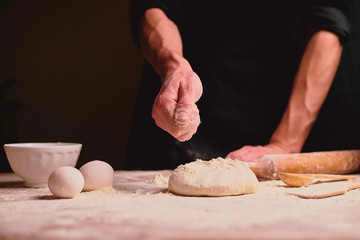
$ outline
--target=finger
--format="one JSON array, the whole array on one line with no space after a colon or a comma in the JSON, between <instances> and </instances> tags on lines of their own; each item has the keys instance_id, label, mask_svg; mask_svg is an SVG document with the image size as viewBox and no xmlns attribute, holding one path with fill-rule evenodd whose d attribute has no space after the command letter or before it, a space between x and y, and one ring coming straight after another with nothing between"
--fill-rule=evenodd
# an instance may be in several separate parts
<instances>
[{"instance_id":1,"label":"finger","mask_svg":"<svg viewBox=\"0 0 360 240\"><path fill-rule=\"evenodd\" d=\"M236 160L240 160L241 161L243 160L243 156L242 155L241 150L237 150L237 151L232 152L227 155L226 157L229 158Z\"/></svg>"},{"instance_id":2,"label":"finger","mask_svg":"<svg viewBox=\"0 0 360 240\"><path fill-rule=\"evenodd\" d=\"M234 158L232 153L228 153L230 154L227 154L225 158L236 159Z\"/></svg>"},{"instance_id":3,"label":"finger","mask_svg":"<svg viewBox=\"0 0 360 240\"><path fill-rule=\"evenodd\" d=\"M251 162L256 162L262 155L261 153L257 152L250 152L250 153L246 155L245 159L242 161Z\"/></svg>"},{"instance_id":4,"label":"finger","mask_svg":"<svg viewBox=\"0 0 360 240\"><path fill-rule=\"evenodd\" d=\"M228 154L228 157L232 159L235 159L241 161L248 162L252 162L254 157L253 154L249 148L242 148L240 149L235 151Z\"/></svg>"},{"instance_id":5,"label":"finger","mask_svg":"<svg viewBox=\"0 0 360 240\"><path fill-rule=\"evenodd\" d=\"M169 127L168 125L172 122L174 111L176 106L176 102L173 100L168 98L163 94L159 94L156 98L153 105L152 110L152 117L155 121L158 126L167 131Z\"/></svg>"},{"instance_id":6,"label":"finger","mask_svg":"<svg viewBox=\"0 0 360 240\"><path fill-rule=\"evenodd\" d=\"M191 139L193 135L193 133L188 133L184 134L178 137L177 140L181 142L183 142L187 141Z\"/></svg>"},{"instance_id":7,"label":"finger","mask_svg":"<svg viewBox=\"0 0 360 240\"><path fill-rule=\"evenodd\" d=\"M242 161L246 161L246 159L248 159L254 151L257 151L258 146L257 146L246 145L241 148L237 150L230 153L233 157L235 157L240 160Z\"/></svg>"}]
</instances>

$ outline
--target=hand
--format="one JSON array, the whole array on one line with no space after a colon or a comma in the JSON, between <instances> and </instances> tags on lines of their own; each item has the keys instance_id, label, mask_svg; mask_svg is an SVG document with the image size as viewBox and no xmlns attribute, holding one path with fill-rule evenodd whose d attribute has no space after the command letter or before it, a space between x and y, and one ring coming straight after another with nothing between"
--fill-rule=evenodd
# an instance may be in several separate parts
<instances>
[{"instance_id":1,"label":"hand","mask_svg":"<svg viewBox=\"0 0 360 240\"><path fill-rule=\"evenodd\" d=\"M180 141L187 141L195 134L200 123L199 111L195 103L199 100L202 94L202 85L199 77L191 68L189 63L185 60L172 71L164 75L162 87L154 102L152 112L152 116L155 121L156 125L166 131Z\"/></svg>"},{"instance_id":2,"label":"hand","mask_svg":"<svg viewBox=\"0 0 360 240\"><path fill-rule=\"evenodd\" d=\"M291 152L287 150L278 144L274 143L270 143L264 146L259 145L257 146L251 146L247 145L239 149L228 154L226 157L227 158L235 159L246 162L255 162L265 155L276 154L284 154L289 153Z\"/></svg>"}]
</instances>

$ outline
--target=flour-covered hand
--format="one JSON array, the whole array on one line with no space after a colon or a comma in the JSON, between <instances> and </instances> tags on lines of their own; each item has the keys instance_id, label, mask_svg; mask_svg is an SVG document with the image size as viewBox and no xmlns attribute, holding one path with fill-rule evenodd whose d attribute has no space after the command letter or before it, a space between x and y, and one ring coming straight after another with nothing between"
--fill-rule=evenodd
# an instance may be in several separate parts
<instances>
[{"instance_id":1,"label":"flour-covered hand","mask_svg":"<svg viewBox=\"0 0 360 240\"><path fill-rule=\"evenodd\" d=\"M197 107L196 102L200 99L202 92L202 85L199 77L191 68L189 64L185 61L170 73L164 74L163 85L153 105L152 116L158 126L180 141L187 141L195 134L200 123L199 109Z\"/></svg>"}]
</instances>

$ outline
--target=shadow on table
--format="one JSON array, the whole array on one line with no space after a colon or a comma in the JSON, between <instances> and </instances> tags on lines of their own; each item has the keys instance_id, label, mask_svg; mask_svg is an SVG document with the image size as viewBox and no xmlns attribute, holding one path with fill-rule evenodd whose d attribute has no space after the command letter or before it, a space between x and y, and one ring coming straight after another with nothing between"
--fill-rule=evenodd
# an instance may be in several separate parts
<instances>
[{"instance_id":1,"label":"shadow on table","mask_svg":"<svg viewBox=\"0 0 360 240\"><path fill-rule=\"evenodd\" d=\"M153 186L149 187L139 186L140 187L118 185L114 185L113 187L116 191L129 193L129 194L148 195L153 195L163 193L167 193L168 191L167 187L159 186Z\"/></svg>"},{"instance_id":2,"label":"shadow on table","mask_svg":"<svg viewBox=\"0 0 360 240\"><path fill-rule=\"evenodd\" d=\"M6 182L0 182L0 188L24 188L24 181L8 181Z\"/></svg>"},{"instance_id":3,"label":"shadow on table","mask_svg":"<svg viewBox=\"0 0 360 240\"><path fill-rule=\"evenodd\" d=\"M54 196L56 195L52 195L48 194L50 195L45 195L37 196L36 199L39 200L57 200L61 199L61 198Z\"/></svg>"}]
</instances>

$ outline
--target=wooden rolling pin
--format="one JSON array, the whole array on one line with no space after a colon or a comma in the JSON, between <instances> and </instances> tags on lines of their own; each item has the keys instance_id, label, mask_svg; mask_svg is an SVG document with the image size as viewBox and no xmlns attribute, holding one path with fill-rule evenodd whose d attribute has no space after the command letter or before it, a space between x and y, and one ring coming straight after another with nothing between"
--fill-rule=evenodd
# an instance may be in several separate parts
<instances>
[{"instance_id":1,"label":"wooden rolling pin","mask_svg":"<svg viewBox=\"0 0 360 240\"><path fill-rule=\"evenodd\" d=\"M342 151L329 151L305 153L289 154L267 155L263 156L259 161L248 165L259 179L269 179L271 180L279 179L278 172L313 174L343 174L355 172L360 169L360 150L344 150Z\"/></svg>"}]
</instances>

